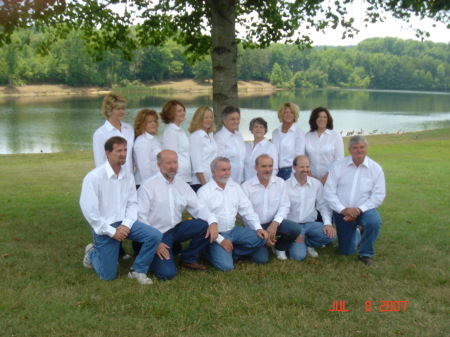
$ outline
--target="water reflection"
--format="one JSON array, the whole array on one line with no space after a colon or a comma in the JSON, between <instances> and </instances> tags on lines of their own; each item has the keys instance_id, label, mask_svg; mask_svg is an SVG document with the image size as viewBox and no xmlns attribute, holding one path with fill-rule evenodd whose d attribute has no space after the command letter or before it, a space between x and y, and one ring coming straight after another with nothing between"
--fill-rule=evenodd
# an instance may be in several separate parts
<instances>
[{"instance_id":1,"label":"water reflection","mask_svg":"<svg viewBox=\"0 0 450 337\"><path fill-rule=\"evenodd\" d=\"M424 130L450 126L450 95L445 93L353 90L327 90L280 91L272 94L260 93L256 97L247 93L240 96L240 106L242 113L241 130L246 140L252 139L248 126L251 119L258 116L267 120L269 127L269 138L273 129L279 125L276 111L283 102L292 101L299 105L301 109L300 118L298 124L304 131L308 130L309 112L318 105L329 107L334 119L335 129L345 135L349 132L362 130L366 134L376 132L391 133ZM93 132L105 121L100 110L103 96L88 96L78 97L59 97L5 98L0 102L1 133L0 154L17 153L57 152L76 150L91 150ZM132 125L136 111L144 107L159 111L162 105L167 99L176 98L184 102L187 108L187 120L190 120L196 108L201 105L212 105L211 95L173 94L124 93L127 99L127 114L124 120ZM161 123L160 128L161 135L165 125ZM183 127L187 130L189 124L184 122Z\"/></svg>"}]
</instances>

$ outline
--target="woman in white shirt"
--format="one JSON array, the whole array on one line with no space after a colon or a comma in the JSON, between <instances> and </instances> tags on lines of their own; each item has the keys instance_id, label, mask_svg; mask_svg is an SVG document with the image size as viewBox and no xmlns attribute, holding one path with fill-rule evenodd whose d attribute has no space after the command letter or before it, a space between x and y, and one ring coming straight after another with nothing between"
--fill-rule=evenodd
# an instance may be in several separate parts
<instances>
[{"instance_id":1,"label":"woman in white shirt","mask_svg":"<svg viewBox=\"0 0 450 337\"><path fill-rule=\"evenodd\" d=\"M125 106L126 102L124 96L114 93L105 95L102 106L102 114L105 116L106 120L104 124L94 132L93 139L93 150L95 166L98 167L104 164L107 160L104 145L108 139L114 136L119 136L125 138L127 141L127 146L128 150L127 155L126 162L123 166L132 173L134 171L132 155L132 151L134 140L134 131L131 125L124 122L123 121L125 114Z\"/></svg>"},{"instance_id":2,"label":"woman in white shirt","mask_svg":"<svg viewBox=\"0 0 450 337\"><path fill-rule=\"evenodd\" d=\"M310 130L306 135L306 153L309 158L311 175L325 184L331 164L336 161L344 158L344 147L342 135L333 129L333 120L329 111L323 107L318 107L313 110L309 120Z\"/></svg>"},{"instance_id":3,"label":"woman in white shirt","mask_svg":"<svg viewBox=\"0 0 450 337\"><path fill-rule=\"evenodd\" d=\"M161 150L161 146L156 137L158 130L158 115L155 110L143 109L136 114L134 125L134 130L136 137L133 148L133 157L136 169L134 174L135 178L135 182L137 187L144 181L160 171L157 165L157 155Z\"/></svg>"},{"instance_id":4,"label":"woman in white shirt","mask_svg":"<svg viewBox=\"0 0 450 337\"><path fill-rule=\"evenodd\" d=\"M273 160L273 170L272 174L276 175L278 171L278 152L274 144L270 143L265 136L268 129L267 123L262 117L258 117L251 120L250 123L249 129L254 136L254 140L246 144L245 168L244 173L244 180L247 181L256 176L255 163L256 158L262 154L266 154L270 156Z\"/></svg>"},{"instance_id":5,"label":"woman in white shirt","mask_svg":"<svg viewBox=\"0 0 450 337\"><path fill-rule=\"evenodd\" d=\"M162 141L162 148L172 150L176 152L178 156L178 171L177 176L185 181L185 182L190 183L192 178L191 173L190 146L188 137L181 127L181 124L185 119L186 114L185 107L182 103L176 100L168 100L163 106L160 115L163 122L167 125L164 131Z\"/></svg>"},{"instance_id":6,"label":"woman in white shirt","mask_svg":"<svg viewBox=\"0 0 450 337\"><path fill-rule=\"evenodd\" d=\"M290 178L292 171L293 161L296 156L305 154L305 133L298 127L294 124L298 121L300 110L296 104L289 102L287 102L282 104L278 111L278 118L282 124L272 132L272 143L275 145L278 152L278 166L279 168L277 176L286 180Z\"/></svg>"},{"instance_id":7,"label":"woman in white shirt","mask_svg":"<svg viewBox=\"0 0 450 337\"><path fill-rule=\"evenodd\" d=\"M218 149L218 156L229 158L231 165L231 176L234 181L239 184L244 180L244 161L246 152L245 143L241 134L238 130L240 122L240 111L238 107L228 106L222 111L222 120L223 126L221 130L215 134L215 138Z\"/></svg>"},{"instance_id":8,"label":"woman in white shirt","mask_svg":"<svg viewBox=\"0 0 450 337\"><path fill-rule=\"evenodd\" d=\"M214 115L211 109L206 106L200 106L195 112L190 124L189 132L192 134L189 136L190 148L190 154L192 166L192 177L191 186L195 192L203 185L207 183L211 178L211 173L210 164L213 159L217 157L217 145L213 134L216 130L214 122Z\"/></svg>"}]
</instances>

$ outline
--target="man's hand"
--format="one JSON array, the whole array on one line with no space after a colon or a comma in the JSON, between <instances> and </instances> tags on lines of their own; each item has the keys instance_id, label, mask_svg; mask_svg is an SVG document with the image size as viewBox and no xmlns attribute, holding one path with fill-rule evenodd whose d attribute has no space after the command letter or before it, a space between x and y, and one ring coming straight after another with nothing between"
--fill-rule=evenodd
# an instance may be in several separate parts
<instances>
[{"instance_id":1,"label":"man's hand","mask_svg":"<svg viewBox=\"0 0 450 337\"><path fill-rule=\"evenodd\" d=\"M298 243L302 243L303 241L303 236L300 234L295 240L294 242Z\"/></svg>"},{"instance_id":2,"label":"man's hand","mask_svg":"<svg viewBox=\"0 0 450 337\"><path fill-rule=\"evenodd\" d=\"M326 234L329 239L334 238L336 236L336 232L335 228L331 225L324 225L323 230L324 234Z\"/></svg>"},{"instance_id":3,"label":"man's hand","mask_svg":"<svg viewBox=\"0 0 450 337\"><path fill-rule=\"evenodd\" d=\"M276 235L278 228L278 222L272 221L272 222L269 226L266 231L267 231L268 235L268 241L276 242Z\"/></svg>"},{"instance_id":4,"label":"man's hand","mask_svg":"<svg viewBox=\"0 0 450 337\"><path fill-rule=\"evenodd\" d=\"M344 215L344 221L354 221L360 215L361 211L359 208L346 208L340 212L342 213L340 214Z\"/></svg>"},{"instance_id":5,"label":"man's hand","mask_svg":"<svg viewBox=\"0 0 450 337\"><path fill-rule=\"evenodd\" d=\"M233 250L233 246L231 242L227 239L224 239L220 244L220 245L225 251L230 252Z\"/></svg>"},{"instance_id":6,"label":"man's hand","mask_svg":"<svg viewBox=\"0 0 450 337\"><path fill-rule=\"evenodd\" d=\"M116 228L116 232L112 238L118 241L122 241L127 238L128 234L129 234L130 230L128 227L122 224Z\"/></svg>"},{"instance_id":7,"label":"man's hand","mask_svg":"<svg viewBox=\"0 0 450 337\"><path fill-rule=\"evenodd\" d=\"M269 236L267 232L263 229L258 229L256 232L258 236L262 239L267 240Z\"/></svg>"},{"instance_id":8,"label":"man's hand","mask_svg":"<svg viewBox=\"0 0 450 337\"><path fill-rule=\"evenodd\" d=\"M169 260L170 258L170 247L167 245L161 242L157 248L155 254L162 260Z\"/></svg>"},{"instance_id":9,"label":"man's hand","mask_svg":"<svg viewBox=\"0 0 450 337\"><path fill-rule=\"evenodd\" d=\"M213 241L217 239L219 233L218 231L218 227L217 223L211 223L208 228L207 231L205 238L210 238L210 243L215 242Z\"/></svg>"}]
</instances>

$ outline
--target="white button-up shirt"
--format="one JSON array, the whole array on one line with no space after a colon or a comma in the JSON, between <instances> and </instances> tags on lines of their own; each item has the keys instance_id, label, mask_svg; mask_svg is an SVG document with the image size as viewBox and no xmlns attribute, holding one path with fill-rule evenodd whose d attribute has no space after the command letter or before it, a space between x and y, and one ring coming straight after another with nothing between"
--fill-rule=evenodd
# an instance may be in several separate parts
<instances>
[{"instance_id":1,"label":"white button-up shirt","mask_svg":"<svg viewBox=\"0 0 450 337\"><path fill-rule=\"evenodd\" d=\"M129 170L132 174L134 170L132 153L134 141L134 130L131 125L121 121L121 131L117 130L107 119L104 124L94 132L93 139L93 152L94 156L95 166L98 167L104 164L107 160L107 159L104 147L105 142L110 138L114 136L119 136L127 140L127 152L126 163L122 166Z\"/></svg>"},{"instance_id":2,"label":"white button-up shirt","mask_svg":"<svg viewBox=\"0 0 450 337\"><path fill-rule=\"evenodd\" d=\"M282 125L281 125L273 131L272 136L272 142L276 147L278 152L279 158L278 162L279 168L289 167L293 167L293 160L296 156L300 155L304 155L305 151L305 133L300 128L293 124L285 134L282 133Z\"/></svg>"},{"instance_id":3,"label":"white button-up shirt","mask_svg":"<svg viewBox=\"0 0 450 337\"><path fill-rule=\"evenodd\" d=\"M310 131L306 133L306 154L308 155L310 162L310 168L312 175L318 179L322 178L328 172L330 167L333 162L340 160L344 158L344 143L341 134L334 130L326 129L319 138L317 131Z\"/></svg>"},{"instance_id":4,"label":"white button-up shirt","mask_svg":"<svg viewBox=\"0 0 450 337\"><path fill-rule=\"evenodd\" d=\"M159 168L157 165L157 155L161 150L161 146L157 139L152 135L146 132L137 137L134 144L133 149L133 157L136 168L134 175L135 177L136 185L140 185L142 182L151 177L159 172Z\"/></svg>"},{"instance_id":5,"label":"white button-up shirt","mask_svg":"<svg viewBox=\"0 0 450 337\"><path fill-rule=\"evenodd\" d=\"M228 181L224 189L218 186L214 179L211 179L208 183L202 186L197 193L200 200L203 203L208 207L210 211L216 215L217 219L219 233L223 233L229 231L235 227L236 217L238 212L244 220L244 224L248 227L256 231L257 230L262 229L258 215L254 211L250 201L242 190L240 185L230 179ZM220 244L224 239L221 234L215 241Z\"/></svg>"},{"instance_id":6,"label":"white button-up shirt","mask_svg":"<svg viewBox=\"0 0 450 337\"><path fill-rule=\"evenodd\" d=\"M380 165L366 156L363 163L357 167L353 162L352 157L350 156L332 164L324 189L325 197L333 210L339 213L344 209L353 207L361 209L362 212L379 207L383 202L386 193L384 173Z\"/></svg>"},{"instance_id":7,"label":"white button-up shirt","mask_svg":"<svg viewBox=\"0 0 450 337\"><path fill-rule=\"evenodd\" d=\"M290 204L286 189L286 184L284 180L276 176L272 176L266 188L261 184L257 176L256 176L242 184L242 189L252 203L255 212L258 214L261 224L266 224L275 221L279 224L286 218L290 208Z\"/></svg>"},{"instance_id":8,"label":"white button-up shirt","mask_svg":"<svg viewBox=\"0 0 450 337\"><path fill-rule=\"evenodd\" d=\"M192 167L192 177L191 184L200 184L200 181L195 173L203 173L203 174L207 183L211 178L211 172L210 165L213 159L217 158L217 145L213 133L206 133L204 130L200 129L194 132L189 136L190 146L190 152Z\"/></svg>"},{"instance_id":9,"label":"white button-up shirt","mask_svg":"<svg viewBox=\"0 0 450 337\"><path fill-rule=\"evenodd\" d=\"M245 164L244 175L244 180L247 181L256 176L255 161L258 156L262 154L268 154L273 160L273 174L275 177L278 172L278 152L274 144L268 141L266 137L254 146L254 141L245 144L246 148Z\"/></svg>"},{"instance_id":10,"label":"white button-up shirt","mask_svg":"<svg viewBox=\"0 0 450 337\"><path fill-rule=\"evenodd\" d=\"M230 160L231 168L231 176L235 182L240 183L244 180L244 162L246 151L245 143L242 136L240 132L236 130L234 133L231 133L224 125L221 130L215 134L215 139L217 144L218 150L217 155L225 157Z\"/></svg>"},{"instance_id":11,"label":"white button-up shirt","mask_svg":"<svg viewBox=\"0 0 450 337\"><path fill-rule=\"evenodd\" d=\"M318 215L317 210L321 213L324 225L330 225L332 224L331 220L332 212L323 195L323 187L320 181L312 177L307 177L307 182L302 186L293 175L286 181L287 191L290 202L290 210L287 219L298 223L304 223L316 221Z\"/></svg>"},{"instance_id":12,"label":"white button-up shirt","mask_svg":"<svg viewBox=\"0 0 450 337\"><path fill-rule=\"evenodd\" d=\"M169 123L166 127L163 134L162 145L163 149L168 149L172 150L176 152L178 156L178 171L177 176L187 182L191 182L191 170L190 149L190 145L189 140L185 132L179 127L173 123Z\"/></svg>"},{"instance_id":13,"label":"white button-up shirt","mask_svg":"<svg viewBox=\"0 0 450 337\"><path fill-rule=\"evenodd\" d=\"M137 213L138 209L135 183L133 175L127 170L122 168L117 176L107 160L103 165L93 170L87 174L83 181L80 199L80 206L84 216L94 231L98 235L107 235L111 237L115 235L116 229L110 225L119 221L127 227L131 228L137 219Z\"/></svg>"},{"instance_id":14,"label":"white button-up shirt","mask_svg":"<svg viewBox=\"0 0 450 337\"><path fill-rule=\"evenodd\" d=\"M146 223L164 233L173 228L182 221L182 212L186 209L192 216L206 221L210 224L217 221L215 217L204 204L200 203L195 193L189 185L176 175L170 183L160 172L151 178L143 182L138 191L138 217L139 221Z\"/></svg>"}]
</instances>

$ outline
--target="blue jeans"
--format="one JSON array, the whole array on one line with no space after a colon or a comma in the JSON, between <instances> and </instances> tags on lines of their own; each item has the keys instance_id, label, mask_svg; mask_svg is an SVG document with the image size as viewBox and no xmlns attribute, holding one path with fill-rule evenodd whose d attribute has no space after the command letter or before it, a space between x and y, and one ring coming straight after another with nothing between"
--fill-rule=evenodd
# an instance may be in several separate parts
<instances>
[{"instance_id":1,"label":"blue jeans","mask_svg":"<svg viewBox=\"0 0 450 337\"><path fill-rule=\"evenodd\" d=\"M284 219L278 227L276 235L278 236L275 246L275 249L282 251L285 251L289 249L295 240L301 233L301 226L297 223ZM266 230L269 227L270 223L260 225Z\"/></svg>"},{"instance_id":2,"label":"blue jeans","mask_svg":"<svg viewBox=\"0 0 450 337\"><path fill-rule=\"evenodd\" d=\"M172 248L174 244L183 242L189 240L191 240L187 248L182 251L180 261L187 263L193 263L197 261L198 256L205 248L209 242L209 238L205 238L206 232L208 228L208 224L204 221L200 219L194 219L181 222L173 228L163 234L161 242L169 246L170 259L168 260L160 259L157 255L153 260L151 267L152 272L161 280L169 280L175 277L176 273L176 268Z\"/></svg>"},{"instance_id":3,"label":"blue jeans","mask_svg":"<svg viewBox=\"0 0 450 337\"><path fill-rule=\"evenodd\" d=\"M375 209L371 209L361 214L355 221L347 222L343 220L344 215L334 212L334 216L339 244L339 250L342 255L350 255L355 252L359 243L361 242L361 246L359 252L359 256L363 256L372 257L374 254L374 244L378 237L382 222L379 212ZM364 228L364 231L362 239L358 230L356 230L358 224Z\"/></svg>"},{"instance_id":4,"label":"blue jeans","mask_svg":"<svg viewBox=\"0 0 450 337\"><path fill-rule=\"evenodd\" d=\"M229 240L233 245L233 249L232 252L228 252L217 243L215 241L209 245L205 251L205 258L216 268L222 271L229 271L234 269L233 261L239 258L239 257L249 255L251 260L255 263L260 264L268 263L268 253L265 245L266 241L260 238L254 230L244 227L235 226L232 230L220 234L225 238Z\"/></svg>"},{"instance_id":5,"label":"blue jeans","mask_svg":"<svg viewBox=\"0 0 450 337\"><path fill-rule=\"evenodd\" d=\"M330 239L323 231L323 223L319 222L307 222L309 223L299 224L302 229L303 241L302 243L298 243L294 242L289 250L288 250L290 258L299 261L301 261L306 258L306 247L319 247L330 243L336 240L336 237Z\"/></svg>"},{"instance_id":6,"label":"blue jeans","mask_svg":"<svg viewBox=\"0 0 450 337\"><path fill-rule=\"evenodd\" d=\"M117 264L119 252L120 242L106 235L98 235L93 231L94 246L89 255L90 260L99 278L106 280L112 280L116 277L117 271ZM162 235L158 230L145 224L139 222L135 222L132 227L127 238L128 239L142 243L142 248L139 254L135 258L132 267L136 272L143 273L147 273L154 256L156 249L161 241ZM121 225L121 222L117 222L111 225L116 228Z\"/></svg>"},{"instance_id":7,"label":"blue jeans","mask_svg":"<svg viewBox=\"0 0 450 337\"><path fill-rule=\"evenodd\" d=\"M292 171L292 167L283 167L285 168L280 168L277 174L277 176L285 180L289 179L291 176Z\"/></svg>"}]
</instances>

